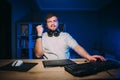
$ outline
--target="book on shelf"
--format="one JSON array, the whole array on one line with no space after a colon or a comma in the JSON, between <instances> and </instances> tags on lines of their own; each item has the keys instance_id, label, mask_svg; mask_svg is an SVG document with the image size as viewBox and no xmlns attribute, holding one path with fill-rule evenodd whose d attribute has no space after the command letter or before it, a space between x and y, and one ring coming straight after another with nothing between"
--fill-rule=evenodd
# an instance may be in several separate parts
<instances>
[{"instance_id":1,"label":"book on shelf","mask_svg":"<svg viewBox=\"0 0 120 80\"><path fill-rule=\"evenodd\" d=\"M24 35L28 35L29 25L27 24L22 24L20 25L21 29L21 34Z\"/></svg>"}]
</instances>

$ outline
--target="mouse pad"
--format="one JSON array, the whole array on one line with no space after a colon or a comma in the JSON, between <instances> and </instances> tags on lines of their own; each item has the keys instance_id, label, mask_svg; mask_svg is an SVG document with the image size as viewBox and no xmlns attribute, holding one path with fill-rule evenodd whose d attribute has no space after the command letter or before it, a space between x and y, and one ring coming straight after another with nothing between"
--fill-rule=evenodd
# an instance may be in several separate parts
<instances>
[{"instance_id":1,"label":"mouse pad","mask_svg":"<svg viewBox=\"0 0 120 80\"><path fill-rule=\"evenodd\" d=\"M24 63L20 66L18 67L14 67L10 66L12 65L12 62L8 64L0 67L0 71L15 71L26 72L36 65L39 63L34 63L22 62Z\"/></svg>"}]
</instances>

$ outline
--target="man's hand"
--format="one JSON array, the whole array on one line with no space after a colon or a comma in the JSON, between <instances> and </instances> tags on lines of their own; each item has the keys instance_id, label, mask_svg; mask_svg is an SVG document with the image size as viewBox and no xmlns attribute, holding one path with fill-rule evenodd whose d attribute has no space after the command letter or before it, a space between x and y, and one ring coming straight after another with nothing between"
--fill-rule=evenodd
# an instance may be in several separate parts
<instances>
[{"instance_id":1,"label":"man's hand","mask_svg":"<svg viewBox=\"0 0 120 80\"><path fill-rule=\"evenodd\" d=\"M43 30L44 30L42 25L38 25L36 26L37 34L38 36L42 36Z\"/></svg>"},{"instance_id":2,"label":"man's hand","mask_svg":"<svg viewBox=\"0 0 120 80\"><path fill-rule=\"evenodd\" d=\"M97 55L92 55L94 56L89 56L88 59L89 61L93 61L93 62L98 60L96 59L100 59L102 61L106 61L106 60L103 56Z\"/></svg>"}]
</instances>

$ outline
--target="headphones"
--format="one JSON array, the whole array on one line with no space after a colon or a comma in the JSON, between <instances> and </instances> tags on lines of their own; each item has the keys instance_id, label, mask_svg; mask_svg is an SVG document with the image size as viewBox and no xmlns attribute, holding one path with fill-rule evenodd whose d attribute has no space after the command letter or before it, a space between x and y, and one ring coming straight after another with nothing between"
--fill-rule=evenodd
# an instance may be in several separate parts
<instances>
[{"instance_id":1,"label":"headphones","mask_svg":"<svg viewBox=\"0 0 120 80\"><path fill-rule=\"evenodd\" d=\"M59 31L58 29L54 31L50 30L49 29L47 33L49 37L56 36L54 37L58 37L59 36L61 31Z\"/></svg>"},{"instance_id":2,"label":"headphones","mask_svg":"<svg viewBox=\"0 0 120 80\"><path fill-rule=\"evenodd\" d=\"M49 37L53 37L52 36L58 37L60 34L60 32L64 31L64 24L60 24L58 29L57 29L54 31L48 29L47 33Z\"/></svg>"}]
</instances>

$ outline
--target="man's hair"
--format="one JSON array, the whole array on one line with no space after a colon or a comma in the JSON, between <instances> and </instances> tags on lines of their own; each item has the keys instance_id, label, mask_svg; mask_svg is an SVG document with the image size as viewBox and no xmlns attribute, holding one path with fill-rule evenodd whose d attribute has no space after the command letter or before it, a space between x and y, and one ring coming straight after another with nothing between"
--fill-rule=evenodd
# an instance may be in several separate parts
<instances>
[{"instance_id":1,"label":"man's hair","mask_svg":"<svg viewBox=\"0 0 120 80\"><path fill-rule=\"evenodd\" d=\"M47 23L47 19L52 18L50 17L56 16L58 19L58 16L57 15L53 13L49 13L46 17L45 20Z\"/></svg>"}]
</instances>

